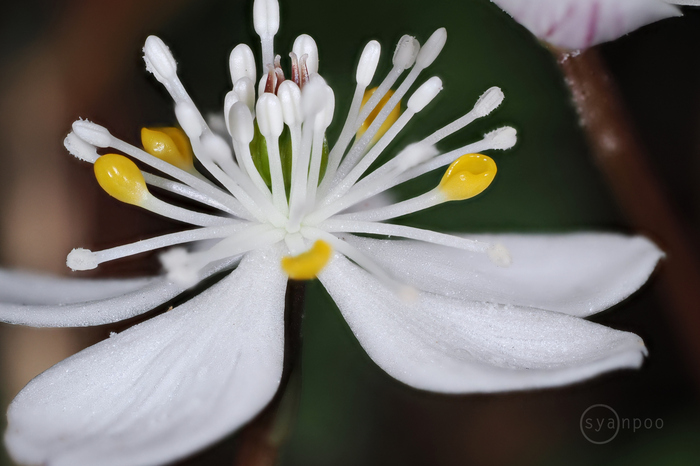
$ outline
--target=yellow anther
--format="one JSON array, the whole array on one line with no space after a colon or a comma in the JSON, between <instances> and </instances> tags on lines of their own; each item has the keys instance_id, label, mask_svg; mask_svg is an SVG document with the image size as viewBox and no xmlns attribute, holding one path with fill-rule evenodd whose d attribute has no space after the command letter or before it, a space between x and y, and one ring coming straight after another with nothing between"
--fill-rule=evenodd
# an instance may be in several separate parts
<instances>
[{"instance_id":1,"label":"yellow anther","mask_svg":"<svg viewBox=\"0 0 700 466\"><path fill-rule=\"evenodd\" d=\"M447 170L440 183L438 188L445 195L448 200L464 200L476 196L485 190L491 183L496 175L497 169L495 162L489 157L481 154L466 154L454 161Z\"/></svg>"},{"instance_id":2,"label":"yellow anther","mask_svg":"<svg viewBox=\"0 0 700 466\"><path fill-rule=\"evenodd\" d=\"M94 165L94 169L95 175L100 186L111 196L125 203L136 205L142 205L149 195L143 175L137 166L129 159L121 155L113 154L107 154L98 158Z\"/></svg>"},{"instance_id":3,"label":"yellow anther","mask_svg":"<svg viewBox=\"0 0 700 466\"><path fill-rule=\"evenodd\" d=\"M357 132L357 137L360 138L369 127L382 109L387 103L393 94L393 90L389 90L383 98L379 102L360 127ZM376 143L388 130L396 121L400 116L400 100L390 113L372 140L372 144ZM374 88L366 91L363 98L362 105L364 106L376 90L378 88Z\"/></svg>"},{"instance_id":4,"label":"yellow anther","mask_svg":"<svg viewBox=\"0 0 700 466\"><path fill-rule=\"evenodd\" d=\"M160 128L142 128L141 133L142 144L146 152L181 169L189 172L193 170L193 156L192 149L187 136L183 131L178 128L170 127L164 127Z\"/></svg>"},{"instance_id":5,"label":"yellow anther","mask_svg":"<svg viewBox=\"0 0 700 466\"><path fill-rule=\"evenodd\" d=\"M314 244L311 249L297 256L289 256L282 258L281 263L282 268L288 275L291 279L300 280L309 280L315 278L325 266L331 258L332 250L331 246L323 240L317 240Z\"/></svg>"}]
</instances>

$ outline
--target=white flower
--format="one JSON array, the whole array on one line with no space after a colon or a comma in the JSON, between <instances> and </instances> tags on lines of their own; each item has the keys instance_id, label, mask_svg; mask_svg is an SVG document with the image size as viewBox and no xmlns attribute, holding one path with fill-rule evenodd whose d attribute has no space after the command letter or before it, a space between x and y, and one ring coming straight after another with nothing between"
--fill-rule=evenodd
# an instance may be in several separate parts
<instances>
[{"instance_id":1,"label":"white flower","mask_svg":"<svg viewBox=\"0 0 700 466\"><path fill-rule=\"evenodd\" d=\"M438 233L384 222L440 203L475 196L487 188L497 171L493 160L476 152L512 147L516 130L501 127L468 146L440 154L434 144L498 107L504 97L498 88L488 89L465 116L408 147L366 176L367 170L407 122L442 90L439 78L428 78L412 93L402 114L397 107L424 69L437 57L447 39L445 29L438 29L422 46L411 36L402 37L393 55L393 68L370 97L366 93L379 59L380 45L373 40L364 48L356 74L357 88L339 139L326 151L324 134L333 117L334 93L318 73L318 50L311 36L300 36L292 48L291 79L286 79L272 46L280 17L276 0L255 0L254 25L262 41L264 72L259 82L252 51L243 44L232 50L230 61L233 89L225 98L223 119L205 121L177 77L175 60L161 40L149 36L144 49L147 67L172 95L181 130L166 128L142 131L144 151L119 140L98 124L78 120L64 143L72 154L95 165L96 179L112 197L200 227L102 251L73 250L67 264L75 270L91 269L106 261L182 243L197 243L198 250L172 249L161 257L168 276L134 280L65 280L1 272L0 296L13 304L0 304L0 321L31 326L90 326L119 321L144 313L218 272L233 269L225 278L183 304L68 358L31 381L9 406L6 444L13 457L21 463L57 465L111 465L160 464L177 459L216 441L252 419L275 395L282 375L284 298L288 279L320 278L370 357L396 379L415 387L445 393L491 392L563 385L615 369L639 367L647 350L639 337L581 319L623 300L645 282L662 253L646 238L606 234L461 236ZM366 202L398 184L450 165L438 188L408 201L386 204ZM204 214L166 203L149 193L146 183L219 210L221 215ZM167 176L142 172L126 156L96 152L109 146ZM194 168L190 150L216 184ZM405 239L369 239L353 232ZM392 94L390 90L404 72L408 74Z\"/></svg>"},{"instance_id":2,"label":"white flower","mask_svg":"<svg viewBox=\"0 0 700 466\"><path fill-rule=\"evenodd\" d=\"M559 47L574 50L583 49L604 42L616 39L640 27L662 19L681 15L681 11L674 5L700 5L700 0L491 0L540 39Z\"/></svg>"}]
</instances>

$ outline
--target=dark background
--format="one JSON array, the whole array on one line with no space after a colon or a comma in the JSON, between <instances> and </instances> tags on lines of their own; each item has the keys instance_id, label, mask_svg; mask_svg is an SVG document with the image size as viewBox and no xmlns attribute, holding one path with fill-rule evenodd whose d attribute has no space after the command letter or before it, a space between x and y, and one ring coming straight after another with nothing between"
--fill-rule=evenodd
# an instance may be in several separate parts
<instances>
[{"instance_id":1,"label":"dark background","mask_svg":"<svg viewBox=\"0 0 700 466\"><path fill-rule=\"evenodd\" d=\"M320 284L309 284L303 359L303 392L297 426L282 454L283 465L416 465L697 464L700 459L698 389L700 363L676 330L679 325L654 278L638 294L592 320L642 335L651 353L642 370L617 372L566 388L497 395L444 396L416 391L391 379L365 355ZM257 49L251 18L252 2L208 0L93 2L76 0L3 2L0 23L0 255L3 265L65 273L65 256L72 247L102 248L176 230L178 226L113 201L97 188L89 167L71 158L61 146L71 122L81 115L106 126L117 136L137 144L140 127L173 123L172 104L157 82L143 70L140 49L147 34L157 34L169 44L179 62L181 78L202 110L217 112L229 87L228 52L241 41ZM496 84L507 94L502 108L439 144L445 150L478 139L483 133L507 124L518 128L519 142L513 150L492 154L500 169L496 181L484 194L473 200L441 206L406 218L407 223L448 231L538 232L592 230L634 232L593 162L559 70L551 54L528 33L488 1L409 0L334 2L310 0L283 2L275 52L285 55L297 34L310 33L320 46L320 72L336 92L336 117L328 139L339 132L354 86L354 69L362 47L371 38L383 44L383 57L377 76L387 71L396 40L408 32L423 42L436 27L447 26L449 40L441 56L418 82L434 74L442 78L445 90L404 131L388 152L422 137L465 113L484 90ZM696 258L700 226L700 10L684 9L685 17L664 20L599 48L617 83L655 171L696 249L686 252ZM107 335L110 328L58 331L5 328L0 329L4 404L33 375L76 350ZM592 445L579 432L579 418L589 406L600 403L613 407L622 418L663 419L663 429L624 430L607 445ZM158 271L155 254L103 266L95 275L129 276ZM434 174L402 189L400 196L417 194L435 186L441 174Z\"/></svg>"}]
</instances>

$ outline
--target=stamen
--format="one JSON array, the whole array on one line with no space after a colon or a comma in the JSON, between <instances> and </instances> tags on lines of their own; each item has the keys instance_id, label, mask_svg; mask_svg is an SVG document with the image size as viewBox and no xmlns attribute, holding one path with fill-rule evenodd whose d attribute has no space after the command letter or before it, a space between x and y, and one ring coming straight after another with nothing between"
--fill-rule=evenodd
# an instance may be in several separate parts
<instances>
[{"instance_id":1,"label":"stamen","mask_svg":"<svg viewBox=\"0 0 700 466\"><path fill-rule=\"evenodd\" d=\"M359 127L374 109L383 96L393 85L404 70L412 65L418 52L420 45L412 36L404 35L399 41L393 57L393 67L379 86L375 92L361 109L353 124L346 126L331 151L329 158L329 162L324 182L321 186L321 192L326 192L330 187L343 156L350 141ZM368 51L369 43L363 52L363 57L366 51L371 57L373 45ZM354 100L359 98L358 94L363 95L364 91L356 90Z\"/></svg>"},{"instance_id":2,"label":"stamen","mask_svg":"<svg viewBox=\"0 0 700 466\"><path fill-rule=\"evenodd\" d=\"M361 106L367 102L364 99L366 88L371 82L377 67L381 51L381 46L377 41L373 40L368 43L363 50L357 69L356 78L357 83L351 105L341 132L338 141L350 140L354 131L354 125L357 119ZM326 192L326 186L333 178L347 144L336 144L331 151L329 155L329 159L325 177L319 190L322 194Z\"/></svg>"},{"instance_id":3,"label":"stamen","mask_svg":"<svg viewBox=\"0 0 700 466\"><path fill-rule=\"evenodd\" d=\"M382 136L380 140L362 159L350 172L345 179L338 183L328 196L329 199L338 198L352 187L393 140L415 114L419 112L429 103L433 100L442 89L442 83L439 78L433 77L427 81L417 89L408 101L407 109L390 128L388 132ZM385 123L386 125L391 116Z\"/></svg>"},{"instance_id":4,"label":"stamen","mask_svg":"<svg viewBox=\"0 0 700 466\"><path fill-rule=\"evenodd\" d=\"M374 121L363 136L355 142L342 163L338 169L335 178L337 180L345 176L357 163L364 153L368 145L387 117L393 108L407 92L424 68L422 64L426 63L430 64L440 51L442 47L438 40L441 35L439 29L430 37L433 41L432 47L420 62L417 62L413 68L386 104L379 113ZM415 42L415 48L416 56L420 55L418 42L413 39ZM402 60L406 60L405 54L397 49L397 53ZM364 113L364 108L360 115L361 118ZM416 58L411 54L411 60ZM370 97L368 104L373 100Z\"/></svg>"},{"instance_id":5,"label":"stamen","mask_svg":"<svg viewBox=\"0 0 700 466\"><path fill-rule=\"evenodd\" d=\"M386 163L356 184L344 195L333 200L331 195L327 196L322 203L323 207L308 215L304 220L305 224L314 225L331 216L371 197L386 189L384 186L405 170L420 163L427 158L434 156L437 152L433 146L427 146L421 143L415 143L408 146L393 159Z\"/></svg>"},{"instance_id":6,"label":"stamen","mask_svg":"<svg viewBox=\"0 0 700 466\"><path fill-rule=\"evenodd\" d=\"M465 250L475 252L486 253L491 244L475 240L471 240L447 234L407 226L373 222L368 222L337 219L328 219L315 227L330 233L337 232L360 233L390 236L397 236Z\"/></svg>"},{"instance_id":7,"label":"stamen","mask_svg":"<svg viewBox=\"0 0 700 466\"><path fill-rule=\"evenodd\" d=\"M482 94L476 103L473 109L465 115L444 127L436 131L422 141L429 144L435 144L441 140L466 126L475 120L483 117L487 115L497 108L502 103L504 96L500 88L496 87L492 87Z\"/></svg>"},{"instance_id":8,"label":"stamen","mask_svg":"<svg viewBox=\"0 0 700 466\"><path fill-rule=\"evenodd\" d=\"M171 127L147 129L149 128L142 128L141 133L142 144L146 152L189 173L195 174L193 163L193 155L191 147L187 137L181 129Z\"/></svg>"},{"instance_id":9,"label":"stamen","mask_svg":"<svg viewBox=\"0 0 700 466\"><path fill-rule=\"evenodd\" d=\"M465 153L473 153L488 150L504 150L513 146L516 141L516 131L510 127L503 127L486 134L483 140L461 147L435 158L436 152L427 153L423 150L413 151L413 155L406 152L407 157L402 159L401 154L388 162L364 178L353 187L346 196L334 202L342 201L347 204L346 208L353 204L347 203L346 197L354 196L354 203L358 202L436 169L449 165ZM422 143L417 143L413 146L420 148L430 148L434 150L434 146L426 146ZM405 151L412 146L408 146Z\"/></svg>"},{"instance_id":10,"label":"stamen","mask_svg":"<svg viewBox=\"0 0 700 466\"><path fill-rule=\"evenodd\" d=\"M325 131L332 121L335 107L335 96L331 88L323 83L321 91L324 104L324 108L317 115L314 120L314 136L313 140L311 161L308 178L307 191L307 198L315 203L317 188L320 176L320 172L323 154Z\"/></svg>"},{"instance_id":11,"label":"stamen","mask_svg":"<svg viewBox=\"0 0 700 466\"><path fill-rule=\"evenodd\" d=\"M70 154L83 161L93 163L100 157L96 150L96 147L84 141L71 131L66 137L63 144Z\"/></svg>"},{"instance_id":12,"label":"stamen","mask_svg":"<svg viewBox=\"0 0 700 466\"><path fill-rule=\"evenodd\" d=\"M117 154L107 154L100 157L94 164L94 172L98 182L105 192L111 196L122 202L138 206L145 204L150 194L147 188L145 181L141 172L135 164L125 157Z\"/></svg>"},{"instance_id":13,"label":"stamen","mask_svg":"<svg viewBox=\"0 0 700 466\"><path fill-rule=\"evenodd\" d=\"M267 144L268 158L272 188L273 203L278 210L286 215L288 208L283 174L279 149L279 138L284 128L284 123L282 110L282 106L279 99L276 95L265 93L258 100L256 107L257 119L261 134L265 137Z\"/></svg>"},{"instance_id":14,"label":"stamen","mask_svg":"<svg viewBox=\"0 0 700 466\"><path fill-rule=\"evenodd\" d=\"M236 151L242 164L251 180L258 190L267 197L271 199L271 194L266 184L254 164L250 150L250 143L254 137L254 126L253 119L246 105L241 102L237 102L231 108L229 112L229 129L236 147Z\"/></svg>"},{"instance_id":15,"label":"stamen","mask_svg":"<svg viewBox=\"0 0 700 466\"><path fill-rule=\"evenodd\" d=\"M374 109L360 126L356 134L356 138L360 138L370 126L380 112L388 102L394 92L389 90ZM391 110L386 120L378 130L370 144L374 144L391 127L401 114L400 105L399 101L396 106ZM362 104L364 106L377 89L376 87L365 92L362 100Z\"/></svg>"},{"instance_id":16,"label":"stamen","mask_svg":"<svg viewBox=\"0 0 700 466\"><path fill-rule=\"evenodd\" d=\"M235 215L228 206L220 203L204 194L185 184L174 181L146 172L141 171L147 184L190 199L215 208L233 215Z\"/></svg>"},{"instance_id":17,"label":"stamen","mask_svg":"<svg viewBox=\"0 0 700 466\"><path fill-rule=\"evenodd\" d=\"M319 57L317 45L313 38L306 34L302 34L295 39L292 49L292 52L298 57L302 57L306 55L306 67L309 75L318 73L319 61Z\"/></svg>"},{"instance_id":18,"label":"stamen","mask_svg":"<svg viewBox=\"0 0 700 466\"><path fill-rule=\"evenodd\" d=\"M244 102L248 107L252 114L254 114L255 100L255 87L254 80L247 77L243 77L237 81L234 85L234 91L238 97L240 101Z\"/></svg>"},{"instance_id":19,"label":"stamen","mask_svg":"<svg viewBox=\"0 0 700 466\"><path fill-rule=\"evenodd\" d=\"M113 137L105 128L84 120L73 123L73 131L78 137L86 142L94 145L95 141L103 145L99 147L112 147L172 177L185 183L205 195L228 207L236 216L247 219L251 218L237 199L206 182L163 161L140 149Z\"/></svg>"},{"instance_id":20,"label":"stamen","mask_svg":"<svg viewBox=\"0 0 700 466\"><path fill-rule=\"evenodd\" d=\"M277 0L254 0L253 13L254 29L261 39L262 54L262 61L263 69L266 69L266 66L273 63L274 56L273 39L279 28L279 5Z\"/></svg>"},{"instance_id":21,"label":"stamen","mask_svg":"<svg viewBox=\"0 0 700 466\"><path fill-rule=\"evenodd\" d=\"M409 170L392 180L384 189L388 189L399 184L403 183L423 174L450 164L460 157L464 153L475 153L487 150L505 150L513 147L517 140L517 133L515 129L511 127L503 127L486 134L482 140L462 147L441 155Z\"/></svg>"},{"instance_id":22,"label":"stamen","mask_svg":"<svg viewBox=\"0 0 700 466\"><path fill-rule=\"evenodd\" d=\"M143 175L136 165L126 157L116 154L108 154L100 157L94 164L94 172L100 186L111 196L123 202L141 207L145 209L172 219L200 226L207 226L229 224L231 219L194 212L164 202L152 196L148 190Z\"/></svg>"},{"instance_id":23,"label":"stamen","mask_svg":"<svg viewBox=\"0 0 700 466\"><path fill-rule=\"evenodd\" d=\"M229 225L203 228L185 231L161 236L95 252L81 248L73 249L67 257L67 265L74 271L90 270L96 268L99 264L153 250L184 243L226 237L240 230L246 224L237 222Z\"/></svg>"},{"instance_id":24,"label":"stamen","mask_svg":"<svg viewBox=\"0 0 700 466\"><path fill-rule=\"evenodd\" d=\"M357 212L351 214L334 216L334 219L358 220L367 221L382 221L398 217L429 208L448 201L464 200L473 197L482 192L489 186L496 174L496 166L493 160L481 154L469 154L461 157L449 167L438 187L420 196L402 202L376 209Z\"/></svg>"},{"instance_id":25,"label":"stamen","mask_svg":"<svg viewBox=\"0 0 700 466\"><path fill-rule=\"evenodd\" d=\"M231 52L229 60L229 65L232 82L235 85L241 78L247 78L253 82L255 82L257 76L256 73L255 59L251 48L245 44L239 44Z\"/></svg>"},{"instance_id":26,"label":"stamen","mask_svg":"<svg viewBox=\"0 0 700 466\"><path fill-rule=\"evenodd\" d=\"M283 257L281 261L281 267L292 280L309 280L314 279L327 264L331 257L333 251L330 245L326 242L322 240L317 240L310 250L294 257L290 256Z\"/></svg>"},{"instance_id":27,"label":"stamen","mask_svg":"<svg viewBox=\"0 0 700 466\"><path fill-rule=\"evenodd\" d=\"M496 164L491 158L481 154L468 154L461 157L451 164L440 182L438 189L442 193L446 200L463 200L468 199L477 195L484 191L491 183L495 177L497 170Z\"/></svg>"}]
</instances>

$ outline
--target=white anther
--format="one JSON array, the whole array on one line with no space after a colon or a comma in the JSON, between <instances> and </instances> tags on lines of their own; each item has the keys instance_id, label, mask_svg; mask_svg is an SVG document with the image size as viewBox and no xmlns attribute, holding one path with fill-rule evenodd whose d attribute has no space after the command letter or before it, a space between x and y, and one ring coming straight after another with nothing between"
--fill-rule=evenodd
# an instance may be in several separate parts
<instances>
[{"instance_id":1,"label":"white anther","mask_svg":"<svg viewBox=\"0 0 700 466\"><path fill-rule=\"evenodd\" d=\"M419 142L410 144L403 149L395 158L399 171L405 171L433 157L439 153L435 146Z\"/></svg>"},{"instance_id":2,"label":"white anther","mask_svg":"<svg viewBox=\"0 0 700 466\"><path fill-rule=\"evenodd\" d=\"M234 104L240 101L237 93L233 90L227 93L225 97L224 104L224 115L226 127L231 135L229 115L230 117L230 111Z\"/></svg>"},{"instance_id":3,"label":"white anther","mask_svg":"<svg viewBox=\"0 0 700 466\"><path fill-rule=\"evenodd\" d=\"M372 40L364 48L360 58L356 73L356 80L359 85L366 87L371 83L378 64L381 52L381 47L378 41Z\"/></svg>"},{"instance_id":4,"label":"white anther","mask_svg":"<svg viewBox=\"0 0 700 466\"><path fill-rule=\"evenodd\" d=\"M71 132L66 137L63 144L70 154L83 161L94 163L100 156L97 152L95 147L78 137L75 133Z\"/></svg>"},{"instance_id":5,"label":"white anther","mask_svg":"<svg viewBox=\"0 0 700 466\"><path fill-rule=\"evenodd\" d=\"M483 117L489 114L501 104L504 99L504 95L500 88L496 87L492 87L482 94L476 103L473 110L479 117Z\"/></svg>"},{"instance_id":6,"label":"white anther","mask_svg":"<svg viewBox=\"0 0 700 466\"><path fill-rule=\"evenodd\" d=\"M306 54L307 55L306 64L309 74L318 72L319 62L319 57L317 45L315 41L310 35L302 34L295 39L292 50L299 58Z\"/></svg>"},{"instance_id":7,"label":"white anther","mask_svg":"<svg viewBox=\"0 0 700 466\"><path fill-rule=\"evenodd\" d=\"M249 109L244 103L239 101L235 103L230 107L228 115L228 126L230 134L237 143L245 144L249 144L254 137L254 128L253 119Z\"/></svg>"},{"instance_id":8,"label":"white anther","mask_svg":"<svg viewBox=\"0 0 700 466\"><path fill-rule=\"evenodd\" d=\"M169 49L161 39L152 35L147 38L143 49L144 55L144 60L146 64L146 69L150 72L162 83L168 82L176 78L177 68L176 62Z\"/></svg>"},{"instance_id":9,"label":"white anther","mask_svg":"<svg viewBox=\"0 0 700 466\"><path fill-rule=\"evenodd\" d=\"M279 28L280 17L279 12L279 5L277 0L254 0L253 13L254 28L257 34L262 37L271 37L275 35Z\"/></svg>"},{"instance_id":10,"label":"white anther","mask_svg":"<svg viewBox=\"0 0 700 466\"><path fill-rule=\"evenodd\" d=\"M507 248L503 245L499 243L491 245L487 250L487 254L492 263L493 263L499 267L509 267L512 263L512 259L510 254Z\"/></svg>"},{"instance_id":11,"label":"white anther","mask_svg":"<svg viewBox=\"0 0 700 466\"><path fill-rule=\"evenodd\" d=\"M87 120L77 120L72 124L73 133L81 139L91 145L102 148L107 147L111 144L112 137L108 130L102 126L96 124Z\"/></svg>"},{"instance_id":12,"label":"white anther","mask_svg":"<svg viewBox=\"0 0 700 466\"><path fill-rule=\"evenodd\" d=\"M326 106L326 99L327 97L325 81L318 75L314 75L304 87L302 91L302 106L304 118L307 119L311 118L318 113L324 110Z\"/></svg>"},{"instance_id":13,"label":"white anther","mask_svg":"<svg viewBox=\"0 0 700 466\"><path fill-rule=\"evenodd\" d=\"M442 89L442 82L440 78L436 77L432 77L420 86L409 99L407 104L407 108L414 112L419 112L429 103L433 100Z\"/></svg>"},{"instance_id":14,"label":"white anther","mask_svg":"<svg viewBox=\"0 0 700 466\"><path fill-rule=\"evenodd\" d=\"M277 94L280 100L282 107L284 122L290 127L296 124L300 124L303 118L301 110L301 91L297 85L291 80L286 80L280 84Z\"/></svg>"},{"instance_id":15,"label":"white anther","mask_svg":"<svg viewBox=\"0 0 700 466\"><path fill-rule=\"evenodd\" d=\"M284 122L281 103L279 98L275 95L270 93L264 93L258 100L256 107L256 112L257 120L261 134L266 137L276 138L280 136L284 128Z\"/></svg>"},{"instance_id":16,"label":"white anther","mask_svg":"<svg viewBox=\"0 0 700 466\"><path fill-rule=\"evenodd\" d=\"M320 120L319 123L324 130L330 125L333 119L334 110L335 106L335 96L333 91L331 87L326 85L324 93L324 107L322 111L323 116Z\"/></svg>"},{"instance_id":17,"label":"white anther","mask_svg":"<svg viewBox=\"0 0 700 466\"><path fill-rule=\"evenodd\" d=\"M175 111L176 117L180 125L189 138L195 140L202 134L203 128L200 114L192 103L186 102L178 102L175 107Z\"/></svg>"},{"instance_id":18,"label":"white anther","mask_svg":"<svg viewBox=\"0 0 700 466\"><path fill-rule=\"evenodd\" d=\"M509 149L514 146L517 141L517 131L511 127L502 127L486 134L485 138L489 139L491 143L491 148L501 150Z\"/></svg>"},{"instance_id":19,"label":"white anther","mask_svg":"<svg viewBox=\"0 0 700 466\"><path fill-rule=\"evenodd\" d=\"M211 160L216 161L219 165L224 166L232 160L232 154L231 149L223 138L213 133L209 132L201 138L202 148L205 154L210 157Z\"/></svg>"},{"instance_id":20,"label":"white anther","mask_svg":"<svg viewBox=\"0 0 700 466\"><path fill-rule=\"evenodd\" d=\"M229 62L230 72L233 85L242 78L246 77L254 82L256 78L256 68L254 55L250 47L245 44L239 44L231 51Z\"/></svg>"},{"instance_id":21,"label":"white anther","mask_svg":"<svg viewBox=\"0 0 700 466\"><path fill-rule=\"evenodd\" d=\"M446 43L447 35L445 28L439 28L432 34L420 50L416 59L417 66L424 68L428 67L438 56Z\"/></svg>"},{"instance_id":22,"label":"white anther","mask_svg":"<svg viewBox=\"0 0 700 466\"><path fill-rule=\"evenodd\" d=\"M420 49L420 44L413 36L405 35L399 40L394 54L392 62L395 67L402 69L407 69L411 67L415 61Z\"/></svg>"},{"instance_id":23,"label":"white anther","mask_svg":"<svg viewBox=\"0 0 700 466\"><path fill-rule=\"evenodd\" d=\"M244 77L235 82L234 86L234 90L238 96L239 100L243 102L247 105L251 112L255 111L254 110L255 102L255 87L254 80L247 77Z\"/></svg>"},{"instance_id":24,"label":"white anther","mask_svg":"<svg viewBox=\"0 0 700 466\"><path fill-rule=\"evenodd\" d=\"M82 271L95 269L99 264L97 257L93 252L88 249L76 248L71 251L67 257L66 263L68 267L75 271Z\"/></svg>"}]
</instances>

